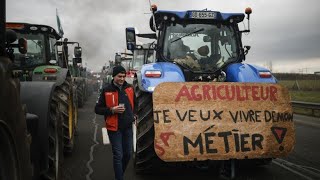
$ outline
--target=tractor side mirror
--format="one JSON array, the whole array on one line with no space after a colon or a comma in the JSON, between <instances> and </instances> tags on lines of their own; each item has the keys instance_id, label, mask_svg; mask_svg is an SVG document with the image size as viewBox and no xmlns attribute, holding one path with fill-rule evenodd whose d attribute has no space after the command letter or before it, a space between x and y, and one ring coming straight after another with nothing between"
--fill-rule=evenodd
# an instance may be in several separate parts
<instances>
[{"instance_id":1,"label":"tractor side mirror","mask_svg":"<svg viewBox=\"0 0 320 180\"><path fill-rule=\"evenodd\" d=\"M11 47L19 48L18 49L21 54L26 54L27 52L27 40L24 38L19 38L18 40L18 44L12 44ZM17 39L17 35L15 31L9 29L7 30L6 31L6 40L8 44L14 43Z\"/></svg>"},{"instance_id":2,"label":"tractor side mirror","mask_svg":"<svg viewBox=\"0 0 320 180\"><path fill-rule=\"evenodd\" d=\"M78 46L74 47L74 54L75 58L81 58L82 54L82 48Z\"/></svg>"},{"instance_id":3,"label":"tractor side mirror","mask_svg":"<svg viewBox=\"0 0 320 180\"><path fill-rule=\"evenodd\" d=\"M126 28L126 37L127 49L130 50L134 50L135 48L136 42L136 38L135 29L131 27L127 27L129 28Z\"/></svg>"},{"instance_id":4,"label":"tractor side mirror","mask_svg":"<svg viewBox=\"0 0 320 180\"><path fill-rule=\"evenodd\" d=\"M80 63L81 65L82 61L82 58L80 57L77 58L76 56L74 59L73 57L73 63L79 64Z\"/></svg>"},{"instance_id":5,"label":"tractor side mirror","mask_svg":"<svg viewBox=\"0 0 320 180\"><path fill-rule=\"evenodd\" d=\"M27 52L27 40L24 38L19 38L18 43L18 48L20 53L22 54L26 54Z\"/></svg>"},{"instance_id":6,"label":"tractor side mirror","mask_svg":"<svg viewBox=\"0 0 320 180\"><path fill-rule=\"evenodd\" d=\"M251 48L251 46L244 46L245 51L244 49L244 55L247 55L248 53Z\"/></svg>"}]
</instances>

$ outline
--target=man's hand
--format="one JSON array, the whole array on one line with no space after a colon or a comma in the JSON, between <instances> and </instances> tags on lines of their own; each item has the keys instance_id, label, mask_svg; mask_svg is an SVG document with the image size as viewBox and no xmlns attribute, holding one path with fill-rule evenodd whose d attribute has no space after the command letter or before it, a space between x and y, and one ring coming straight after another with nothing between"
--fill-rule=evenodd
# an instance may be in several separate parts
<instances>
[{"instance_id":1,"label":"man's hand","mask_svg":"<svg viewBox=\"0 0 320 180\"><path fill-rule=\"evenodd\" d=\"M125 110L126 109L122 106L121 106L117 105L119 106L114 106L112 109L114 113L117 113L122 114Z\"/></svg>"}]
</instances>

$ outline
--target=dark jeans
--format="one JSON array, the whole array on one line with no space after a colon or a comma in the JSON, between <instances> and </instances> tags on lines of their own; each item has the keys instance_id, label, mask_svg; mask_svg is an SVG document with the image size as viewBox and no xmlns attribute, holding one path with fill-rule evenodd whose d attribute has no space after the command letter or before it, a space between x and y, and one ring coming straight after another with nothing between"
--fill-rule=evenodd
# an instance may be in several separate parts
<instances>
[{"instance_id":1,"label":"dark jeans","mask_svg":"<svg viewBox=\"0 0 320 180\"><path fill-rule=\"evenodd\" d=\"M116 132L112 131L108 131L108 134L110 142L112 147L113 157L113 163L115 176L116 180L123 180L123 175L129 161L132 155L133 151L133 136L132 125L128 128L124 129L120 129Z\"/></svg>"}]
</instances>

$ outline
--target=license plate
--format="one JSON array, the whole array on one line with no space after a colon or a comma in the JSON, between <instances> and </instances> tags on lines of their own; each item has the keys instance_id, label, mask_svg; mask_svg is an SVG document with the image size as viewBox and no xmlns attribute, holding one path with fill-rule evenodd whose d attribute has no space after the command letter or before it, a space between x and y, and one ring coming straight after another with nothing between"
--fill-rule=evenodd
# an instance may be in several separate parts
<instances>
[{"instance_id":1,"label":"license plate","mask_svg":"<svg viewBox=\"0 0 320 180\"><path fill-rule=\"evenodd\" d=\"M215 19L215 13L213 12L208 12L194 11L196 12L191 12L191 14L190 18L197 19Z\"/></svg>"}]
</instances>

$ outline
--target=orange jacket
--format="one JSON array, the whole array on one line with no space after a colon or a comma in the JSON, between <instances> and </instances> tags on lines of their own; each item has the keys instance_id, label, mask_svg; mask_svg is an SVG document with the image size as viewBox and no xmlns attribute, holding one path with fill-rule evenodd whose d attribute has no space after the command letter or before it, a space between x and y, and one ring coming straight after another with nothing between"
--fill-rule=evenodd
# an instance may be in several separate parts
<instances>
[{"instance_id":1,"label":"orange jacket","mask_svg":"<svg viewBox=\"0 0 320 180\"><path fill-rule=\"evenodd\" d=\"M106 107L111 109L113 107L118 105L118 91L106 91L104 94L105 99ZM113 114L108 116L108 115L105 117L106 127L109 130L113 131L117 131L118 129L118 114ZM128 98L132 108L133 111L134 109L134 91L132 86L129 86L125 88L125 91L128 96Z\"/></svg>"},{"instance_id":2,"label":"orange jacket","mask_svg":"<svg viewBox=\"0 0 320 180\"><path fill-rule=\"evenodd\" d=\"M101 92L98 101L96 102L95 109L95 113L100 115L104 115L106 126L107 129L113 131L117 131L119 127L118 118L118 114L114 114L112 110L112 107L117 106L119 101L119 89L113 83L113 79L110 84L105 85L103 89L101 89ZM133 86L132 85L127 83L125 81L122 87L124 90L128 98L129 103L131 106L133 115L137 113L135 107L137 107L137 103L135 95ZM134 120L134 117L132 117L132 120Z\"/></svg>"}]
</instances>

